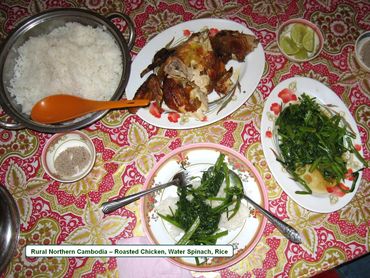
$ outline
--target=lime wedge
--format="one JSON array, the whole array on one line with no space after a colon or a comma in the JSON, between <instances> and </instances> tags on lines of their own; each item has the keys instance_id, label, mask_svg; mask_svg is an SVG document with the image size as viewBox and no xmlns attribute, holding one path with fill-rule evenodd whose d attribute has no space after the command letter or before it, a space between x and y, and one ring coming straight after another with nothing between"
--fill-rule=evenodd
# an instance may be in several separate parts
<instances>
[{"instance_id":1,"label":"lime wedge","mask_svg":"<svg viewBox=\"0 0 370 278\"><path fill-rule=\"evenodd\" d=\"M294 56L296 59L303 60L308 58L308 55L307 50L306 50L303 48L301 48Z\"/></svg>"},{"instance_id":2,"label":"lime wedge","mask_svg":"<svg viewBox=\"0 0 370 278\"><path fill-rule=\"evenodd\" d=\"M294 23L291 29L291 37L294 42L299 46L301 45L303 38L305 35L307 31L307 30L306 26L300 23Z\"/></svg>"},{"instance_id":3,"label":"lime wedge","mask_svg":"<svg viewBox=\"0 0 370 278\"><path fill-rule=\"evenodd\" d=\"M314 31L310 28L308 28L306 33L303 38L302 43L303 46L307 51L312 52L314 51L315 41Z\"/></svg>"},{"instance_id":4,"label":"lime wedge","mask_svg":"<svg viewBox=\"0 0 370 278\"><path fill-rule=\"evenodd\" d=\"M293 40L286 36L282 36L280 40L280 45L282 49L287 55L291 55L296 53L300 50L299 49L295 43L294 44Z\"/></svg>"}]
</instances>

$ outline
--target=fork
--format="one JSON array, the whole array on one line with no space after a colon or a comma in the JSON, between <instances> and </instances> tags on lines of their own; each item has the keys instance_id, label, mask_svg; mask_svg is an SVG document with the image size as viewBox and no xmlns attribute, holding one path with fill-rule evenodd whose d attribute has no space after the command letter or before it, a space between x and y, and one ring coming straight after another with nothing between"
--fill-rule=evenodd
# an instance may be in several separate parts
<instances>
[{"instance_id":1,"label":"fork","mask_svg":"<svg viewBox=\"0 0 370 278\"><path fill-rule=\"evenodd\" d=\"M112 212L135 201L148 194L163 189L172 185L181 186L186 186L190 184L190 179L186 171L181 171L174 175L173 179L170 182L162 184L140 192L127 196L109 201L103 203L101 207L103 212L103 213L107 214Z\"/></svg>"},{"instance_id":2,"label":"fork","mask_svg":"<svg viewBox=\"0 0 370 278\"><path fill-rule=\"evenodd\" d=\"M299 245L302 241L300 234L292 227L285 222L281 220L274 215L269 211L265 209L251 199L245 194L243 194L243 198L246 200L253 206L270 221L270 223L274 225L287 239ZM242 183L238 175L234 171L230 170L229 171L231 178L232 178L238 179L240 183Z\"/></svg>"},{"instance_id":3,"label":"fork","mask_svg":"<svg viewBox=\"0 0 370 278\"><path fill-rule=\"evenodd\" d=\"M208 103L208 113L212 112L215 108L220 107L217 112L217 114L228 104L233 96L234 96L236 89L239 89L240 92L240 84L238 79L237 81L231 89L226 94L219 98L213 101Z\"/></svg>"}]
</instances>

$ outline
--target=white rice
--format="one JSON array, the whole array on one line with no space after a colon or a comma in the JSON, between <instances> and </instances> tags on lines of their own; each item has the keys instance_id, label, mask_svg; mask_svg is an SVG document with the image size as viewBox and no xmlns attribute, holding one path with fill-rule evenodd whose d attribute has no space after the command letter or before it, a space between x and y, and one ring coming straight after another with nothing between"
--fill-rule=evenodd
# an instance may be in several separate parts
<instances>
[{"instance_id":1,"label":"white rice","mask_svg":"<svg viewBox=\"0 0 370 278\"><path fill-rule=\"evenodd\" d=\"M117 89L123 69L121 52L112 35L100 27L96 28L79 24L80 23L71 22L57 28L48 34L32 37L28 40L18 49L19 57L17 58L13 77L10 81L9 92L22 107L22 113L29 114L34 104L44 97L58 93L67 93L86 98L98 100L109 100Z\"/></svg>"}]
</instances>

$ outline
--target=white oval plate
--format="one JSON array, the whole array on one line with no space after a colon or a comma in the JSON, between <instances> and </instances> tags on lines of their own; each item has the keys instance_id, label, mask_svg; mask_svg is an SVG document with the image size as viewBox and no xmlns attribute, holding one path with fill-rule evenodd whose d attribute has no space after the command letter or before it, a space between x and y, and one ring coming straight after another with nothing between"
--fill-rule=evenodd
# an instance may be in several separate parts
<instances>
[{"instance_id":1,"label":"white oval plate","mask_svg":"<svg viewBox=\"0 0 370 278\"><path fill-rule=\"evenodd\" d=\"M170 122L167 116L162 114L161 118L156 118L150 113L148 108L141 108L137 113L142 119L151 124L158 127L172 129L186 129L204 126L215 122L224 118L238 109L241 105L245 103L255 90L261 78L264 69L265 61L264 51L260 42L255 50L248 55L243 63L239 63L235 61L230 61L226 67L233 66L235 73L239 73L239 80L241 87L241 92L237 90L232 100L228 103L226 107L217 114L218 108L207 114L207 120L201 121L190 117L188 122ZM137 90L144 82L151 73L146 74L142 79L139 74L151 63L156 52L167 45L173 38L175 42L184 37L183 30L188 30L192 32L197 32L205 28L215 28L219 30L236 30L248 34L255 35L250 29L238 23L229 20L208 18L206 19L200 19L184 22L169 28L156 36L146 44L135 58L132 64L130 78L126 90L127 99L133 99ZM210 99L215 97L216 93L214 92L209 95Z\"/></svg>"},{"instance_id":2,"label":"white oval plate","mask_svg":"<svg viewBox=\"0 0 370 278\"><path fill-rule=\"evenodd\" d=\"M302 77L294 77L283 81L276 86L271 93L265 103L262 116L261 129L261 138L264 155L271 171L278 183L287 194L291 198L302 207L315 212L324 213L329 213L340 209L350 202L356 193L362 176L361 171L354 191L346 194L342 197L338 198L332 198L329 194L325 195L302 195L294 193L298 190L303 190L303 186L291 179L289 175L284 168L275 158L273 150L277 153L277 149L273 139L267 136L272 134L277 116L271 109L272 104L282 104L282 99L278 97L279 92L286 88L292 88L297 97L305 93L311 97L315 97L317 102L323 104L330 104L336 106L331 108L345 117L345 119L357 136L353 141L353 145L357 144L361 146L361 138L355 122L348 109L338 96L329 88L318 81L310 78ZM353 155L349 162L354 171L361 167L361 163ZM352 182L347 180L343 183L348 187L351 187Z\"/></svg>"},{"instance_id":3,"label":"white oval plate","mask_svg":"<svg viewBox=\"0 0 370 278\"><path fill-rule=\"evenodd\" d=\"M199 144L192 144L176 149L161 159L154 169L150 172L144 187L147 189L159 184L172 180L173 176L184 168L191 170L191 177L198 173L201 177L201 172L214 165L220 153L224 153L228 167L237 173L243 181L244 193L263 207L267 209L268 202L267 193L262 180L258 172L248 160L239 153L229 148L220 145L208 143L201 143ZM230 230L228 235L218 239L217 244L231 244L234 248L234 256L230 257L209 259L205 265L196 266L194 257L172 258L168 259L173 263L181 267L196 271L213 271L227 267L238 262L251 252L261 237L266 223L266 218L259 214L255 214L251 208L249 212L244 218L242 227ZM168 198L177 197L177 186L171 186L162 191L148 195L141 199L141 214L144 231L152 244L175 244L181 235L171 233L173 226L159 216L157 211L158 205L162 202L167 202Z\"/></svg>"}]
</instances>

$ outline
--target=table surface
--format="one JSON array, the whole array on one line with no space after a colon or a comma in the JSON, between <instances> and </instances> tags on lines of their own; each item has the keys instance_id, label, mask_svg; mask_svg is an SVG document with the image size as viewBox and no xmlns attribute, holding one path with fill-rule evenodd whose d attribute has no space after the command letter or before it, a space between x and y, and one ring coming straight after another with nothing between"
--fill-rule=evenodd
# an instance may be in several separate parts
<instances>
[{"instance_id":1,"label":"table surface","mask_svg":"<svg viewBox=\"0 0 370 278\"><path fill-rule=\"evenodd\" d=\"M71 184L62 184L51 179L45 172L40 163L40 157L43 147L51 136L25 129L17 131L0 130L0 182L9 189L16 201L21 215L21 231L16 254L6 270L5 276L34 276L53 273L53 277L92 276L118 277L116 258L43 258L31 259L25 257L25 244L113 244L122 238L143 235L137 202L106 216L98 209L101 203L116 196L123 196L140 190L149 171L161 157L180 146L192 143L206 142L219 143L238 151L256 165L264 180L268 193L270 211L299 230L304 238L304 243L300 245L289 243L272 225L267 224L261 239L253 251L243 260L231 267L206 275L212 277L286 277L311 276L358 257L369 252L370 240L369 228L370 224L370 171L365 169L359 190L349 205L338 211L327 214L315 213L304 209L292 201L282 190L270 172L262 152L260 126L263 103L276 85L282 80L298 75L318 80L331 88L347 106L357 122L362 138L362 146L365 158L369 160L370 86L370 74L361 70L354 56L354 44L357 37L365 30L370 30L370 5L368 1L260 1L171 1L53 1L0 1L0 35L3 39L23 19L38 12L56 7L83 7L105 15L113 11L127 13L135 23L137 36L132 53L133 57L156 34L178 23L198 18L208 17L229 19L248 26L257 36L265 49L266 63L264 73L257 88L250 99L239 109L228 117L214 124L200 128L187 130L168 130L149 125L137 116L128 114L125 110L110 112L100 121L81 130L92 138L97 152L97 160L92 172L84 180ZM289 62L278 50L275 32L281 23L292 18L304 18L313 22L322 30L325 42L322 53L312 61L303 63ZM136 161L127 159L127 151L136 152ZM198 277L201 273L192 272L193 276Z\"/></svg>"}]
</instances>

